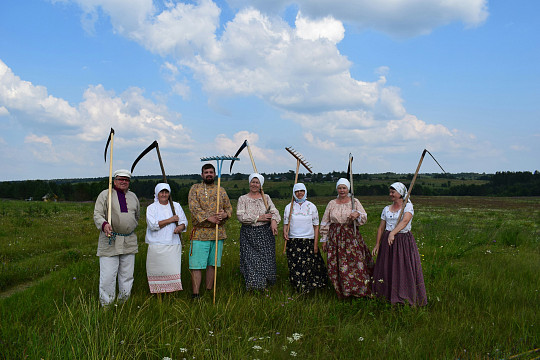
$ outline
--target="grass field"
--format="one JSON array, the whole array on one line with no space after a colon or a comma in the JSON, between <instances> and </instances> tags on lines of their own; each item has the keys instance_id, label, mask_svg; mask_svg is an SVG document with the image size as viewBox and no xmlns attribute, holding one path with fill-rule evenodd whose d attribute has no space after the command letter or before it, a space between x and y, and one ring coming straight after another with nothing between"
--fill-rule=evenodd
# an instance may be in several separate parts
<instances>
[{"instance_id":1,"label":"grass field","mask_svg":"<svg viewBox=\"0 0 540 360\"><path fill-rule=\"evenodd\" d=\"M145 270L146 246L144 242L145 225L144 210L137 232L140 244L136 259L135 280L131 300L105 310L100 308L97 296L99 268L95 254L98 234L92 219L93 203L43 203L0 200L0 359L165 359L393 359L537 359L540 355L539 303L540 297L540 198L414 197L415 211L413 231L419 246L429 302L425 308L395 307L374 299L339 301L331 288L307 295L297 295L288 284L286 259L282 254L282 236L277 240L278 283L266 292L254 293L245 291L239 269L239 223L233 218L227 224L228 239L224 249L223 267L219 268L216 306L212 305L212 296L208 292L197 302L190 300L191 286L185 247L182 258L182 277L185 291L158 298L149 294ZM362 227L362 233L369 248L373 247L381 210L389 201L384 197L359 198L368 213L368 223ZM329 197L310 198L322 214ZM281 213L286 201L277 201Z\"/></svg>"}]
</instances>

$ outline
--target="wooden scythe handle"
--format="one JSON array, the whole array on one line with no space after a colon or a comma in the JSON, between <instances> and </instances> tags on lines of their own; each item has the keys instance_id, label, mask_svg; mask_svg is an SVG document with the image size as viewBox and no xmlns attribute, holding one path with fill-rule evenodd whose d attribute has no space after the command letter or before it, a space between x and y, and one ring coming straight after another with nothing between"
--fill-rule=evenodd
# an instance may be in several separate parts
<instances>
[{"instance_id":1,"label":"wooden scythe handle","mask_svg":"<svg viewBox=\"0 0 540 360\"><path fill-rule=\"evenodd\" d=\"M294 198L294 193L293 191L293 196L291 197L290 210L289 214L287 227L286 231L289 236L290 232L290 226L292 217ZM296 185L298 178L299 168L300 164L300 161L297 157L297 164L295 176L295 180L294 185ZM284 239L284 246L283 253L286 253L287 241L288 240Z\"/></svg>"}]
</instances>

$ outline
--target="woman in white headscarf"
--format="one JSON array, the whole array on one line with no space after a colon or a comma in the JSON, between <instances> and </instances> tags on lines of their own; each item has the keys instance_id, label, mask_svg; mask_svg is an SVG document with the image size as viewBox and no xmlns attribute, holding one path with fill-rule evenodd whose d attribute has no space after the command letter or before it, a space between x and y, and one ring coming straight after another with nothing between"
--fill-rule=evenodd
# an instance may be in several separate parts
<instances>
[{"instance_id":1,"label":"woman in white headscarf","mask_svg":"<svg viewBox=\"0 0 540 360\"><path fill-rule=\"evenodd\" d=\"M167 293L182 290L181 273L181 242L180 233L186 231L188 222L183 210L178 202L173 202L176 215L173 215L169 202L171 190L169 184L165 183L158 183L155 188L155 192L154 203L148 206L146 214L147 228L145 242L149 244L148 249L146 265L148 282L151 293Z\"/></svg>"},{"instance_id":2,"label":"woman in white headscarf","mask_svg":"<svg viewBox=\"0 0 540 360\"><path fill-rule=\"evenodd\" d=\"M417 306L427 305L427 300L420 258L416 242L411 232L411 224L414 213L413 205L409 200L404 208L402 220L398 223L398 219L404 199L407 195L407 190L404 184L397 182L390 186L389 193L392 204L385 207L382 212L380 224L378 228L376 245L373 250L374 257L378 254L373 277L373 291L377 296L384 297L393 304L399 303Z\"/></svg>"},{"instance_id":3,"label":"woman in white headscarf","mask_svg":"<svg viewBox=\"0 0 540 360\"><path fill-rule=\"evenodd\" d=\"M277 226L281 219L278 211L267 194L264 195L268 206L267 210L262 197L261 188L264 183L264 178L261 174L254 173L249 176L249 193L240 197L237 204L237 218L242 224L240 232L240 270L245 280L246 289L262 290L276 282L276 270L275 235L277 235Z\"/></svg>"},{"instance_id":4,"label":"woman in white headscarf","mask_svg":"<svg viewBox=\"0 0 540 360\"><path fill-rule=\"evenodd\" d=\"M311 202L307 200L307 189L303 183L296 183L293 188L293 208L292 215L290 215L291 204L286 205L284 213L284 227L283 231L284 237L288 244L286 250L290 284L299 292L309 292L314 289L326 287L328 282L326 266L318 248L319 230L319 217L317 207ZM289 226L289 215L291 218L291 222Z\"/></svg>"},{"instance_id":5,"label":"woman in white headscarf","mask_svg":"<svg viewBox=\"0 0 540 360\"><path fill-rule=\"evenodd\" d=\"M346 179L341 177L336 184L338 197L328 203L321 222L321 242L323 242L323 250L328 252L327 263L329 277L339 298L354 297L363 297L371 294L371 278L373 267L373 262L371 254L360 233L359 226L365 224L367 220L367 215L361 203L355 197L353 205L349 192L351 183Z\"/></svg>"}]
</instances>

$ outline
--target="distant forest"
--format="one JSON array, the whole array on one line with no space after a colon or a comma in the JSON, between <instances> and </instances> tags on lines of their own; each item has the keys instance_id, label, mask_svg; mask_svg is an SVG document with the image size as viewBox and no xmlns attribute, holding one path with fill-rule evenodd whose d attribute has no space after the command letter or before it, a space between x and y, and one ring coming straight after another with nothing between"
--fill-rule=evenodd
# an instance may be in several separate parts
<instances>
[{"instance_id":1,"label":"distant forest","mask_svg":"<svg viewBox=\"0 0 540 360\"><path fill-rule=\"evenodd\" d=\"M494 174L461 173L457 174L419 174L413 189L414 195L441 196L540 196L540 171L533 172L498 172ZM94 201L100 192L108 187L108 178L93 178L89 179L36 180L0 182L0 198L40 201L46 200L71 201ZM354 174L354 190L356 196L388 195L388 186L395 181L400 181L409 187L413 174L382 173L384 174ZM346 177L345 173L334 172L326 174L299 174L299 181L307 183L309 196L329 196L333 194L335 181L341 177ZM283 173L263 174L266 180L264 186L265 192L273 198L290 198L294 172ZM174 200L186 203L189 190L192 184L201 181L200 174L172 176L168 177ZM231 175L222 175L222 185L227 191L231 199L235 199L248 191L247 181L248 175L238 173ZM152 199L155 184L161 180L160 176L133 177L129 188L141 198Z\"/></svg>"}]
</instances>

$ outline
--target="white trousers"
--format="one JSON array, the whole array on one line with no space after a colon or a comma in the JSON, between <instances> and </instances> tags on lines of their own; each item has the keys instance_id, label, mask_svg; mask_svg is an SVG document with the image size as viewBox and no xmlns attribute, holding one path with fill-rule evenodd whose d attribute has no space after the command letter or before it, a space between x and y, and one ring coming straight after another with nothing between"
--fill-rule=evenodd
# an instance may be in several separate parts
<instances>
[{"instance_id":1,"label":"white trousers","mask_svg":"<svg viewBox=\"0 0 540 360\"><path fill-rule=\"evenodd\" d=\"M116 293L116 281L118 278L118 301L125 301L130 295L133 283L133 277L135 261L135 254L123 254L116 256L100 256L100 272L99 293L99 297L101 305L104 306L111 304L115 299Z\"/></svg>"}]
</instances>

